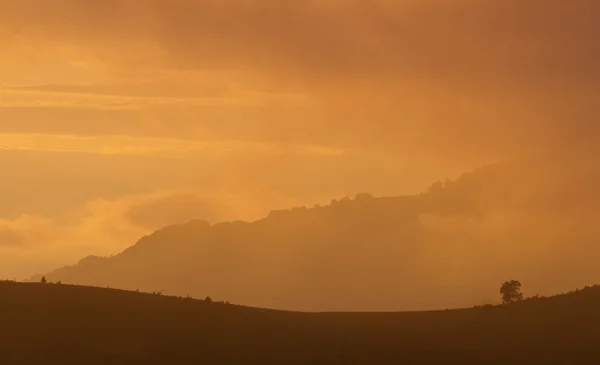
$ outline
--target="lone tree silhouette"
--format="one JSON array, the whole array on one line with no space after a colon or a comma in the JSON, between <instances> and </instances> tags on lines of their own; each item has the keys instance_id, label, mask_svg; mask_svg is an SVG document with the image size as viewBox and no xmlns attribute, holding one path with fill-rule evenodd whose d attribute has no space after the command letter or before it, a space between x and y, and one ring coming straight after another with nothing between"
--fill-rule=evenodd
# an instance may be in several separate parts
<instances>
[{"instance_id":1,"label":"lone tree silhouette","mask_svg":"<svg viewBox=\"0 0 600 365\"><path fill-rule=\"evenodd\" d=\"M500 291L501 296L502 294L502 300L503 304L507 304L522 300L524 295L521 292L521 285L520 281L514 280L510 280L512 281L507 281L501 284Z\"/></svg>"},{"instance_id":2,"label":"lone tree silhouette","mask_svg":"<svg viewBox=\"0 0 600 365\"><path fill-rule=\"evenodd\" d=\"M46 276L42 277L41 282L42 284L46 284L47 282L45 277Z\"/></svg>"}]
</instances>

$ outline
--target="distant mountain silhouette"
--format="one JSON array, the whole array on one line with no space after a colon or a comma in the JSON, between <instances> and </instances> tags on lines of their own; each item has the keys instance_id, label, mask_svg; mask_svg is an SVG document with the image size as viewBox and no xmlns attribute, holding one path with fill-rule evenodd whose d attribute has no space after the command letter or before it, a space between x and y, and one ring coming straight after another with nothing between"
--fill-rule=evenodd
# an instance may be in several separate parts
<instances>
[{"instance_id":1,"label":"distant mountain silhouette","mask_svg":"<svg viewBox=\"0 0 600 365\"><path fill-rule=\"evenodd\" d=\"M0 363L8 365L19 364L127 364L131 365L166 364L326 364L330 365L343 364L465 364L595 364L600 323L600 287L592 287L556 297L525 300L514 304L445 311L382 313L303 313L267 310L172 297L97 288L50 284L0 282L0 328L4 329L0 346Z\"/></svg>"},{"instance_id":2,"label":"distant mountain silhouette","mask_svg":"<svg viewBox=\"0 0 600 365\"><path fill-rule=\"evenodd\" d=\"M477 169L453 181L436 182L424 193L412 196L376 197L364 194L332 201L330 205L270 212L269 216L255 222L226 222L213 225L200 221L166 227L140 239L134 246L111 258L88 257L71 267L65 267L44 275L49 280L75 284L105 286L203 298L207 296L255 306L296 310L406 310L446 308L498 302L497 285L508 276L520 279L531 293L553 293L600 281L600 270L595 257L600 251L596 246L600 233L596 220L600 213L600 171L593 162L587 163L580 160L554 158L498 164Z\"/></svg>"}]
</instances>

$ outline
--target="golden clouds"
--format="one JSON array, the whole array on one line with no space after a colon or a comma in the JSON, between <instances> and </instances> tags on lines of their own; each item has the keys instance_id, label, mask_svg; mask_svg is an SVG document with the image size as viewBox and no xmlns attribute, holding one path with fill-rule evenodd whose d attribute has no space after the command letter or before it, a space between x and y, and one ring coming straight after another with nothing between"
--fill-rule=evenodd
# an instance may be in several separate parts
<instances>
[{"instance_id":1,"label":"golden clouds","mask_svg":"<svg viewBox=\"0 0 600 365\"><path fill-rule=\"evenodd\" d=\"M597 0L472 1L365 1L210 1L108 0L100 2L24 0L0 1L0 27L12 59L29 60L30 66L22 68L22 83L55 84L52 90L67 93L116 93L122 88L118 106L145 103L172 107L167 117L151 110L152 117L169 120L183 105L220 106L240 112L199 110L185 115L183 124L210 124L207 119L225 123L247 119L251 129L272 139L281 130L295 132L285 136L301 143L363 145L362 136L391 148L400 144L425 149L427 153L437 153L436 149L460 144L459 159L485 147L490 158L530 149L532 141L544 147L558 143L562 134L570 134L569 143L575 143L599 112L597 107L600 47L596 41L600 28L593 15L600 11ZM256 95L261 94L302 93L301 108L280 106L291 101ZM240 97L239 90L205 87L208 77L211 85L236 85L250 93ZM123 81L141 80L153 80L155 86L124 87ZM6 80L18 65L16 61L0 67ZM20 55L15 49L25 44L33 50ZM172 78L187 80L174 87L167 86ZM259 110L241 111L250 104L263 106ZM169 96L156 97L158 90L168 90ZM69 85L75 83L95 84L86 88ZM139 96L151 93L155 98L139 100ZM43 53L36 57L36 48L43 43ZM198 97L202 93L202 89L213 97ZM65 100L82 96L61 95ZM34 83L29 72L38 73ZM410 139L403 137L407 132L416 136ZM438 131L450 131L448 138ZM493 142L485 134L494 133Z\"/></svg>"},{"instance_id":2,"label":"golden clouds","mask_svg":"<svg viewBox=\"0 0 600 365\"><path fill-rule=\"evenodd\" d=\"M81 207L70 210L68 219L54 219L25 215L12 219L0 219L0 277L17 272L23 275L30 275L41 268L48 270L54 268L46 263L51 262L54 267L73 263L91 254L98 255L110 255L115 254L136 242L142 236L170 224L184 223L193 219L201 219L215 223L224 220L244 219L253 220L266 215L271 207L283 208L298 203L294 199L282 197L275 194L258 196L241 192L186 190L166 190L149 194L134 194L111 200L99 198L90 200ZM11 267L9 260L14 260L16 256L23 267L6 270Z\"/></svg>"},{"instance_id":3,"label":"golden clouds","mask_svg":"<svg viewBox=\"0 0 600 365\"><path fill-rule=\"evenodd\" d=\"M558 1L472 1L347 1L343 2L305 1L204 1L182 0L170 1L146 0L140 1L108 0L101 2L23 0L18 2L4 0L0 5L0 21L4 33L19 38L74 44L84 49L94 49L109 63L129 63L131 71L150 66L178 69L247 70L293 79L295 83L318 82L322 87L327 85L325 78L334 79L373 77L384 79L394 76L404 79L431 79L463 86L476 84L490 88L511 83L584 82L599 76L593 67L593 59L599 56L595 40L599 30L592 14L597 13L599 5L592 0Z\"/></svg>"},{"instance_id":4,"label":"golden clouds","mask_svg":"<svg viewBox=\"0 0 600 365\"><path fill-rule=\"evenodd\" d=\"M37 151L90 153L110 155L157 156L178 156L185 157L188 153L199 152L205 152L209 154L220 153L277 153L305 155L326 155L339 156L344 154L344 150L317 146L305 145L257 143L238 141L201 141L143 137L113 136L104 136L84 137L73 135L29 134L0 134L0 149L13 150L30 150Z\"/></svg>"},{"instance_id":5,"label":"golden clouds","mask_svg":"<svg viewBox=\"0 0 600 365\"><path fill-rule=\"evenodd\" d=\"M27 213L40 203L45 213L77 195L79 205L99 196L114 199L127 195L193 187L202 189L231 188L259 195L281 194L309 204L314 197L328 198L365 191L381 194L399 194L424 188L430 180L453 175L485 162L534 152L571 151L576 146L599 147L600 86L600 24L596 18L600 8L598 0L329 0L204 0L0 0L0 154L34 155L38 162L30 168L14 155L1 160L16 172L2 176L5 190L0 190L0 200L10 201L13 212ZM18 242L22 235L13 229L5 231L6 242Z\"/></svg>"}]
</instances>

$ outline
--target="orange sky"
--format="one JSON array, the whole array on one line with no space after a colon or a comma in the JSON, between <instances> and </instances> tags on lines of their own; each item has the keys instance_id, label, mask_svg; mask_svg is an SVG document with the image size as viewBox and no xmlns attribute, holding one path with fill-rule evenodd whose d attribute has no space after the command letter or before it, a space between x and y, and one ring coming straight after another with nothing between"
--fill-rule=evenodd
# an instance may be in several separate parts
<instances>
[{"instance_id":1,"label":"orange sky","mask_svg":"<svg viewBox=\"0 0 600 365\"><path fill-rule=\"evenodd\" d=\"M189 0L91 1L69 0L0 0L0 276L22 276L73 261L89 254L110 254L118 251L149 230L188 218L220 219L254 219L275 208L317 203L363 191L384 195L419 192L435 179L455 176L478 165L526 153L578 146L596 146L600 90L598 0L413 0L197 1Z\"/></svg>"}]
</instances>

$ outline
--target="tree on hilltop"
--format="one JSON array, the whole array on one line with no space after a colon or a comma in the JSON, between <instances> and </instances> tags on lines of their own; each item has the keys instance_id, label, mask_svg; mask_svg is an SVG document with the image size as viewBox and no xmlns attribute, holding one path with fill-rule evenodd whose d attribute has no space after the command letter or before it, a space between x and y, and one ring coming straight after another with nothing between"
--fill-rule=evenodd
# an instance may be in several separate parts
<instances>
[{"instance_id":1,"label":"tree on hilltop","mask_svg":"<svg viewBox=\"0 0 600 365\"><path fill-rule=\"evenodd\" d=\"M507 281L501 284L500 291L501 296L502 294L502 300L503 304L509 304L523 299L523 295L521 292L521 285L520 281L516 280L510 280L512 281Z\"/></svg>"}]
</instances>

